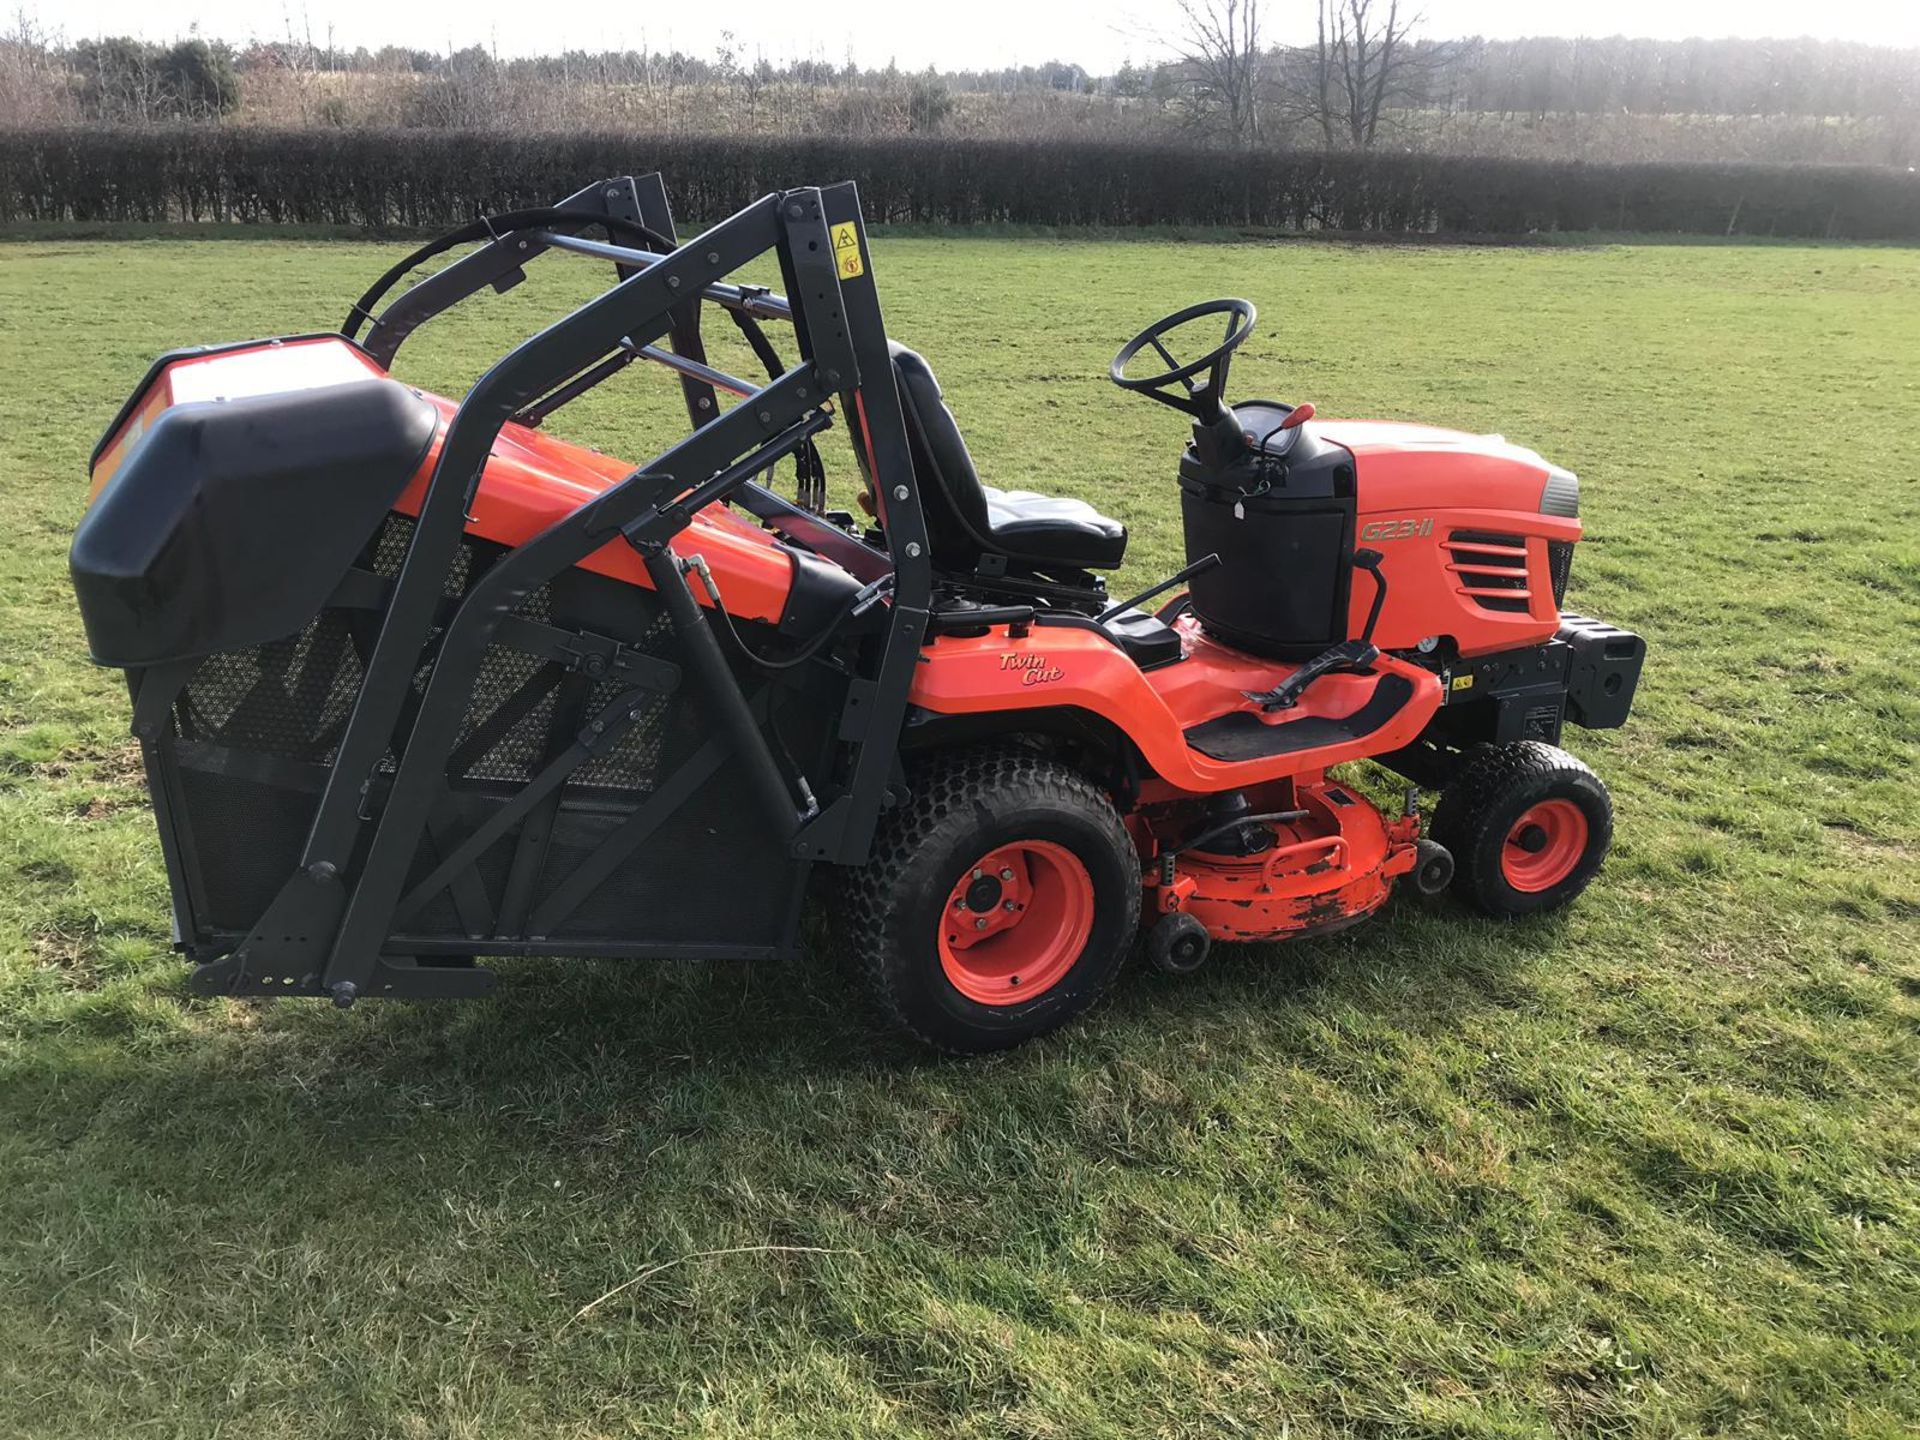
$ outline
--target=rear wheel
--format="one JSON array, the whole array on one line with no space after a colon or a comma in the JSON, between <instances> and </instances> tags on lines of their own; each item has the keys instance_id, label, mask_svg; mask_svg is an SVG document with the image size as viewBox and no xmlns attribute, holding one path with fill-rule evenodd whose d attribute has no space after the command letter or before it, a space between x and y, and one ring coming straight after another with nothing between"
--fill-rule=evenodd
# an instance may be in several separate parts
<instances>
[{"instance_id":1,"label":"rear wheel","mask_svg":"<svg viewBox=\"0 0 1920 1440\"><path fill-rule=\"evenodd\" d=\"M913 799L884 816L869 864L852 873L845 888L844 935L889 1017L922 1040L950 1052L970 1053L1006 1048L1055 1028L1093 1004L1110 984L1137 929L1141 891L1140 861L1108 796L1076 771L1035 752L997 747L936 757L913 778Z\"/></svg>"},{"instance_id":2,"label":"rear wheel","mask_svg":"<svg viewBox=\"0 0 1920 1440\"><path fill-rule=\"evenodd\" d=\"M1441 797L1432 826L1432 838L1451 852L1455 866L1452 887L1457 894L1493 916L1516 916L1563 907L1581 893L1598 871L1610 846L1613 808L1606 787L1588 766L1561 748L1531 741L1479 747L1470 753Z\"/></svg>"}]
</instances>

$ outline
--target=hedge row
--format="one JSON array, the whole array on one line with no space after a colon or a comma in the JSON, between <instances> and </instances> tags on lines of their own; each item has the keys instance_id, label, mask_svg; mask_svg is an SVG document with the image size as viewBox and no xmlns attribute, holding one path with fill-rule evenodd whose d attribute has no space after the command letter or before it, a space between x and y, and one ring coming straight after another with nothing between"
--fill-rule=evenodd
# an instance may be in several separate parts
<instances>
[{"instance_id":1,"label":"hedge row","mask_svg":"<svg viewBox=\"0 0 1920 1440\"><path fill-rule=\"evenodd\" d=\"M1215 225L1360 232L1513 234L1595 230L1888 240L1920 240L1920 176L1882 167L1680 163L1606 165L1418 154L1284 152L1247 155L1182 148L937 139L844 140L582 134L510 136L484 133L293 131L184 125L142 128L67 128L0 132L0 223L40 220L92 222L225 221L411 229L449 224L479 213L547 203L600 176L662 170L682 216L717 218L772 189L853 178L872 221L938 224L1008 223L1070 226Z\"/></svg>"}]
</instances>

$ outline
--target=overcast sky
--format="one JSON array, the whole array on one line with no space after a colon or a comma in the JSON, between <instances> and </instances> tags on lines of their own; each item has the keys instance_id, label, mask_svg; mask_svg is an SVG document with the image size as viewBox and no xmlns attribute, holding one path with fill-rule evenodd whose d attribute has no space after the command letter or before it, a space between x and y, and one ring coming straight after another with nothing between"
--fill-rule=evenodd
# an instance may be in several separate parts
<instances>
[{"instance_id":1,"label":"overcast sky","mask_svg":"<svg viewBox=\"0 0 1920 1440\"><path fill-rule=\"evenodd\" d=\"M197 24L202 34L237 41L309 34L314 40L375 47L389 43L439 51L478 43L508 55L587 49L652 48L710 55L728 29L747 57L853 59L866 68L897 61L903 68L985 68L1061 59L1101 72L1165 55L1178 28L1176 0L935 0L721 0L675 4L657 0L412 0L25 0L25 13L69 39L114 33L173 40ZM1426 0L1424 33L1432 37L1623 34L1659 38L1813 36L1897 45L1920 45L1920 0L1516 0ZM1312 32L1313 0L1265 0L1266 29L1274 41L1300 40Z\"/></svg>"}]
</instances>

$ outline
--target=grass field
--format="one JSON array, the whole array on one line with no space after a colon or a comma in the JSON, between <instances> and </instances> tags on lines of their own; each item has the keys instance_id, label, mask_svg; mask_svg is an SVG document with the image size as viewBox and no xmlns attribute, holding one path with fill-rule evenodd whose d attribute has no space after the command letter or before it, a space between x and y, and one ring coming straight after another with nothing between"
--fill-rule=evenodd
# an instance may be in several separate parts
<instances>
[{"instance_id":1,"label":"grass field","mask_svg":"<svg viewBox=\"0 0 1920 1440\"><path fill-rule=\"evenodd\" d=\"M1631 727L1569 740L1614 786L1619 842L1601 881L1562 919L1506 926L1406 903L1340 938L1230 953L1184 984L1136 966L1109 1005L1056 1039L986 1063L935 1063L885 1036L835 971L520 963L492 1001L446 1008L199 1002L185 995L119 677L88 668L64 572L90 444L153 353L173 344L330 327L392 250L291 242L0 246L0 1434L303 1437L1418 1435L1912 1435L1920 1424L1920 516L1920 251L1772 246L1477 250L891 239L875 253L892 330L930 353L988 479L1086 495L1134 527L1127 583L1177 563L1176 419L1105 384L1110 352L1139 325L1194 298L1240 292L1262 308L1235 390L1506 433L1583 474L1588 525L1569 604L1641 630L1653 651ZM451 390L574 294L534 282L420 336L410 378ZM630 376L570 416L571 432L636 456L666 432L625 419L616 390L673 418L664 378Z\"/></svg>"}]
</instances>

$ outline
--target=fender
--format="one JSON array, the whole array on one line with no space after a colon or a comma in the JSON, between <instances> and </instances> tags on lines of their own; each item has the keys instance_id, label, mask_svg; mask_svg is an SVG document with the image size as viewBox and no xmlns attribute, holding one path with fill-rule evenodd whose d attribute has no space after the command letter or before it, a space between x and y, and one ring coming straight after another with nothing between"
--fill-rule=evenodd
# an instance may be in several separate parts
<instances>
[{"instance_id":1,"label":"fender","mask_svg":"<svg viewBox=\"0 0 1920 1440\"><path fill-rule=\"evenodd\" d=\"M1287 719L1312 716L1337 720L1352 714L1367 702L1380 674L1400 674L1413 684L1413 696L1384 727L1356 740L1241 762L1217 761L1187 745L1185 729L1235 710L1258 713L1243 692L1271 689L1291 673L1291 667L1254 659L1208 641L1189 616L1177 623L1186 657L1180 661L1143 673L1102 631L1082 626L1039 624L1020 637L1000 628L984 636L938 637L924 648L909 702L935 713L953 715L1061 708L1081 709L1111 723L1134 743L1157 776L1184 791L1206 793L1235 789L1327 767L1410 744L1441 704L1442 688L1434 673L1390 657L1381 657L1375 676L1334 674L1317 682Z\"/></svg>"}]
</instances>

